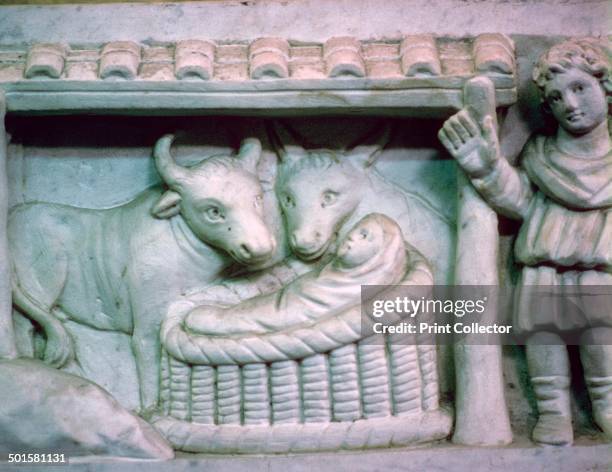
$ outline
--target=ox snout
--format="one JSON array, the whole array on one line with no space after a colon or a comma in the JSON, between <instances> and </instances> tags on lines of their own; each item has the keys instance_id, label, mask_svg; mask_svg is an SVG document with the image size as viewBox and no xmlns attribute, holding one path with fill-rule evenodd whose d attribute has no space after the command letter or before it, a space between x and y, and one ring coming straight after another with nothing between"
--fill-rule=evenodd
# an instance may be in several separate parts
<instances>
[{"instance_id":1,"label":"ox snout","mask_svg":"<svg viewBox=\"0 0 612 472\"><path fill-rule=\"evenodd\" d=\"M240 262L244 264L259 264L268 260L274 255L276 248L276 243L273 238L266 238L259 241L251 241L240 244L232 255Z\"/></svg>"}]
</instances>

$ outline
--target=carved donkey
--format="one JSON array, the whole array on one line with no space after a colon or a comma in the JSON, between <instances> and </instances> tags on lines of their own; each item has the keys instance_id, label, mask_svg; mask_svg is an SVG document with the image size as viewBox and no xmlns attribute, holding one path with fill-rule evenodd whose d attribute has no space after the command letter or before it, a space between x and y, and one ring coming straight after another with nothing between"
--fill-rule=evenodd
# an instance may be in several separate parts
<instances>
[{"instance_id":1,"label":"carved donkey","mask_svg":"<svg viewBox=\"0 0 612 472\"><path fill-rule=\"evenodd\" d=\"M408 241L423 253L433 265L438 283L445 283L451 274L452 249L454 240L453 227L447 219L423 198L416 194L407 191L386 180L373 166L390 134L390 128L386 127L375 144L358 146L349 151L338 152L327 150L307 151L295 143L290 133L278 125L270 128L270 139L274 146L281 162L275 190L285 219L289 243L294 253L302 260L311 261L319 258L358 221L366 215L375 212L382 213L397 221Z\"/></svg>"},{"instance_id":2,"label":"carved donkey","mask_svg":"<svg viewBox=\"0 0 612 472\"><path fill-rule=\"evenodd\" d=\"M9 239L11 246L14 301L19 310L39 323L47 336L45 360L56 367L63 366L72 355L71 340L60 320L68 319L102 330L120 331L132 335L132 346L139 375L142 409L156 404L159 380L159 326L169 303L178 299L186 292L210 283L234 261L255 268L264 265L275 252L275 239L263 221L262 189L254 170L261 155L261 143L255 139L244 140L237 156L213 156L188 169L175 163L169 150L174 136L168 135L158 140L154 150L156 168L169 189L165 192L159 187L148 189L127 204L106 210L83 209L62 205L38 203L20 205L12 211L9 221Z\"/></svg>"}]
</instances>

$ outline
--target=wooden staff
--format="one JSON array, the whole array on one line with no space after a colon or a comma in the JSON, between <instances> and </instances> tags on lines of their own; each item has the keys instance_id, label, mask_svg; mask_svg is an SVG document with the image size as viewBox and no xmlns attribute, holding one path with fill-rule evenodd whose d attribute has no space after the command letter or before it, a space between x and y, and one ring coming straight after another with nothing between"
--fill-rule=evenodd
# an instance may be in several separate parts
<instances>
[{"instance_id":1,"label":"wooden staff","mask_svg":"<svg viewBox=\"0 0 612 472\"><path fill-rule=\"evenodd\" d=\"M455 342L454 351L456 374L456 418L453 442L468 445L495 445L508 444L513 440L505 398L502 365L501 345L470 345L467 337L463 340ZM456 285L499 286L498 267L499 236L497 215L477 193L464 173L458 170L458 189L457 248L455 280ZM482 127L485 116L490 116L496 123L495 88L490 79L480 75L467 82L464 89L464 106ZM488 307L489 319L480 322L494 322L497 297L489 296Z\"/></svg>"}]
</instances>

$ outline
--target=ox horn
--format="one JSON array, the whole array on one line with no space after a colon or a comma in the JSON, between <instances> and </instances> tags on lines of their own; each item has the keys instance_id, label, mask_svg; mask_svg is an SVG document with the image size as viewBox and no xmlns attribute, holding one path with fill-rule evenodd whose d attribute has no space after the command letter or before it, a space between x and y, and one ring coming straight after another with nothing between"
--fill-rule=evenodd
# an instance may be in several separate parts
<instances>
[{"instance_id":1,"label":"ox horn","mask_svg":"<svg viewBox=\"0 0 612 472\"><path fill-rule=\"evenodd\" d=\"M173 187L178 186L187 179L186 169L176 163L171 154L170 149L175 136L171 134L167 134L160 138L155 145L153 154L154 154L156 168L161 176L168 186Z\"/></svg>"}]
</instances>

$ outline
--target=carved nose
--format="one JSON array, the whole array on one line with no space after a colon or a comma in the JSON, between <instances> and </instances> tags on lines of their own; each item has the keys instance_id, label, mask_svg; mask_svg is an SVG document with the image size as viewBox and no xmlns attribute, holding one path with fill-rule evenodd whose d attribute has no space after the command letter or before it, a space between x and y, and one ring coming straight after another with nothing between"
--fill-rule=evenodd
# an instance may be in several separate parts
<instances>
[{"instance_id":1,"label":"carved nose","mask_svg":"<svg viewBox=\"0 0 612 472\"><path fill-rule=\"evenodd\" d=\"M244 244L241 244L239 248L239 253L243 258L247 260L251 259L252 255L252 253L251 249L248 245Z\"/></svg>"},{"instance_id":2,"label":"carved nose","mask_svg":"<svg viewBox=\"0 0 612 472\"><path fill-rule=\"evenodd\" d=\"M271 256L275 249L276 245L274 240L269 239L256 243L244 243L239 246L239 253L242 258L247 261L263 259Z\"/></svg>"},{"instance_id":3,"label":"carved nose","mask_svg":"<svg viewBox=\"0 0 612 472\"><path fill-rule=\"evenodd\" d=\"M293 248L303 249L304 250L308 249L312 247L319 241L321 237L321 233L317 231L313 233L314 241L309 241L304 235L299 233L298 231L294 231L291 236L290 241Z\"/></svg>"},{"instance_id":4,"label":"carved nose","mask_svg":"<svg viewBox=\"0 0 612 472\"><path fill-rule=\"evenodd\" d=\"M570 93L565 95L565 105L567 110L571 111L576 110L576 109L578 105L576 96Z\"/></svg>"}]
</instances>

